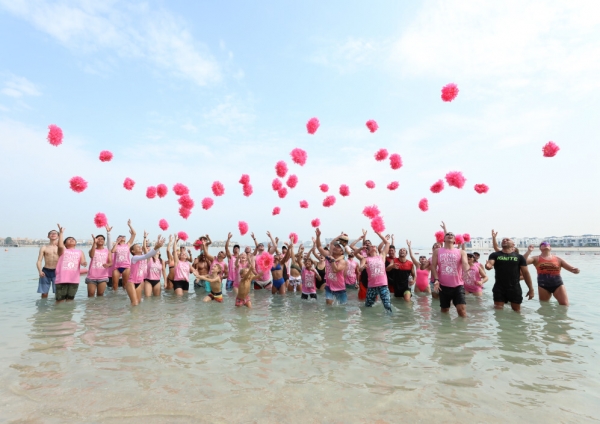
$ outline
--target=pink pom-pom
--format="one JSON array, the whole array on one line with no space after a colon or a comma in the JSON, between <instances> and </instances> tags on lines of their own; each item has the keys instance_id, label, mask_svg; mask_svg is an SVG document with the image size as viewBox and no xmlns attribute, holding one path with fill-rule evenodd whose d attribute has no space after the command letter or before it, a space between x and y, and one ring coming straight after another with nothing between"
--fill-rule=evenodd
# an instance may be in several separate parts
<instances>
[{"instance_id":1,"label":"pink pom-pom","mask_svg":"<svg viewBox=\"0 0 600 424\"><path fill-rule=\"evenodd\" d=\"M435 236L437 243L443 243L444 241L445 235L443 231L437 231L435 234Z\"/></svg>"},{"instance_id":2,"label":"pink pom-pom","mask_svg":"<svg viewBox=\"0 0 600 424\"><path fill-rule=\"evenodd\" d=\"M544 145L542 151L543 149L543 156L546 157L554 157L560 149L561 148L552 141L550 141Z\"/></svg>"},{"instance_id":3,"label":"pink pom-pom","mask_svg":"<svg viewBox=\"0 0 600 424\"><path fill-rule=\"evenodd\" d=\"M324 199L323 204L324 207L329 207L334 205L336 201L336 200L335 196L329 195L331 196L328 196Z\"/></svg>"},{"instance_id":4,"label":"pink pom-pom","mask_svg":"<svg viewBox=\"0 0 600 424\"><path fill-rule=\"evenodd\" d=\"M379 208L375 205L371 205L373 206L367 206L363 209L363 213L367 218L372 219L379 215L380 213Z\"/></svg>"},{"instance_id":5,"label":"pink pom-pom","mask_svg":"<svg viewBox=\"0 0 600 424\"><path fill-rule=\"evenodd\" d=\"M47 139L50 144L54 146L59 146L63 141L63 133L61 128L56 125L52 124L48 126L49 130L48 134Z\"/></svg>"},{"instance_id":6,"label":"pink pom-pom","mask_svg":"<svg viewBox=\"0 0 600 424\"><path fill-rule=\"evenodd\" d=\"M177 237L181 240L183 241L187 241L188 240L188 236L186 232L181 231L177 233Z\"/></svg>"},{"instance_id":7,"label":"pink pom-pom","mask_svg":"<svg viewBox=\"0 0 600 424\"><path fill-rule=\"evenodd\" d=\"M276 171L278 177L283 178L287 174L288 170L287 164L283 161L278 161L275 167Z\"/></svg>"},{"instance_id":8,"label":"pink pom-pom","mask_svg":"<svg viewBox=\"0 0 600 424\"><path fill-rule=\"evenodd\" d=\"M387 185L387 188L392 191L397 189L399 186L399 182L397 181L393 181Z\"/></svg>"},{"instance_id":9,"label":"pink pom-pom","mask_svg":"<svg viewBox=\"0 0 600 424\"><path fill-rule=\"evenodd\" d=\"M238 227L241 235L243 236L244 235L248 232L248 225L247 223L243 221L239 221L238 223Z\"/></svg>"},{"instance_id":10,"label":"pink pom-pom","mask_svg":"<svg viewBox=\"0 0 600 424\"><path fill-rule=\"evenodd\" d=\"M375 184L372 180L368 180L365 184L367 188L371 189L375 188Z\"/></svg>"},{"instance_id":11,"label":"pink pom-pom","mask_svg":"<svg viewBox=\"0 0 600 424\"><path fill-rule=\"evenodd\" d=\"M152 199L156 197L157 192L157 188L154 186L149 186L147 189L146 193L146 197L149 199Z\"/></svg>"},{"instance_id":12,"label":"pink pom-pom","mask_svg":"<svg viewBox=\"0 0 600 424\"><path fill-rule=\"evenodd\" d=\"M213 181L212 188L213 194L218 197L223 195L225 193L225 189L223 185L220 181L215 181L214 183Z\"/></svg>"},{"instance_id":13,"label":"pink pom-pom","mask_svg":"<svg viewBox=\"0 0 600 424\"><path fill-rule=\"evenodd\" d=\"M243 185L243 192L244 196L248 197L253 194L253 188L251 184L247 184Z\"/></svg>"},{"instance_id":14,"label":"pink pom-pom","mask_svg":"<svg viewBox=\"0 0 600 424\"><path fill-rule=\"evenodd\" d=\"M380 216L375 216L371 221L371 226L374 231L378 233L381 233L385 231L385 224L382 217Z\"/></svg>"},{"instance_id":15,"label":"pink pom-pom","mask_svg":"<svg viewBox=\"0 0 600 424\"><path fill-rule=\"evenodd\" d=\"M173 190L176 195L180 196L184 195L189 194L189 190L188 187L183 184L179 183L178 183L173 186Z\"/></svg>"},{"instance_id":16,"label":"pink pom-pom","mask_svg":"<svg viewBox=\"0 0 600 424\"><path fill-rule=\"evenodd\" d=\"M471 237L469 233L466 233L462 235L464 242L469 242L471 241Z\"/></svg>"},{"instance_id":17,"label":"pink pom-pom","mask_svg":"<svg viewBox=\"0 0 600 424\"><path fill-rule=\"evenodd\" d=\"M94 222L97 228L101 228L106 226L108 223L108 221L106 215L103 213L97 213L94 218Z\"/></svg>"},{"instance_id":18,"label":"pink pom-pom","mask_svg":"<svg viewBox=\"0 0 600 424\"><path fill-rule=\"evenodd\" d=\"M100 152L99 157L100 161L104 162L108 162L112 160L113 156L113 153L109 151L105 150Z\"/></svg>"},{"instance_id":19,"label":"pink pom-pom","mask_svg":"<svg viewBox=\"0 0 600 424\"><path fill-rule=\"evenodd\" d=\"M428 200L425 198L424 198L420 200L418 206L419 204L419 208L424 212L428 210L429 208L428 204Z\"/></svg>"},{"instance_id":20,"label":"pink pom-pom","mask_svg":"<svg viewBox=\"0 0 600 424\"><path fill-rule=\"evenodd\" d=\"M69 182L70 184L70 188L75 192L80 193L84 191L87 188L88 184L83 178L79 176L76 176L71 178Z\"/></svg>"},{"instance_id":21,"label":"pink pom-pom","mask_svg":"<svg viewBox=\"0 0 600 424\"><path fill-rule=\"evenodd\" d=\"M345 197L350 195L350 190L348 186L344 184L342 184L339 189L339 192L341 196Z\"/></svg>"},{"instance_id":22,"label":"pink pom-pom","mask_svg":"<svg viewBox=\"0 0 600 424\"><path fill-rule=\"evenodd\" d=\"M312 227L316 228L320 226L320 222L321 223L319 218L316 218L311 221L311 223Z\"/></svg>"},{"instance_id":23,"label":"pink pom-pom","mask_svg":"<svg viewBox=\"0 0 600 424\"><path fill-rule=\"evenodd\" d=\"M379 128L377 122L374 120L368 120L366 123L366 125L370 132L373 133Z\"/></svg>"},{"instance_id":24,"label":"pink pom-pom","mask_svg":"<svg viewBox=\"0 0 600 424\"><path fill-rule=\"evenodd\" d=\"M302 200L301 202L300 200L300 207L303 208L308 208L309 206L308 202L306 200Z\"/></svg>"},{"instance_id":25,"label":"pink pom-pom","mask_svg":"<svg viewBox=\"0 0 600 424\"><path fill-rule=\"evenodd\" d=\"M375 155L375 159L378 161L382 161L386 159L388 157L388 153L387 149L381 148L383 149L378 150Z\"/></svg>"},{"instance_id":26,"label":"pink pom-pom","mask_svg":"<svg viewBox=\"0 0 600 424\"><path fill-rule=\"evenodd\" d=\"M273 216L280 214L281 210L281 208L279 207L274 207L272 213Z\"/></svg>"},{"instance_id":27,"label":"pink pom-pom","mask_svg":"<svg viewBox=\"0 0 600 424\"><path fill-rule=\"evenodd\" d=\"M245 185L249 183L250 181L250 176L247 174L242 174L242 175L239 181L240 184Z\"/></svg>"},{"instance_id":28,"label":"pink pom-pom","mask_svg":"<svg viewBox=\"0 0 600 424\"><path fill-rule=\"evenodd\" d=\"M208 197L206 197L201 201L202 207L204 210L208 210L209 209L213 206L214 202L212 198Z\"/></svg>"},{"instance_id":29,"label":"pink pom-pom","mask_svg":"<svg viewBox=\"0 0 600 424\"><path fill-rule=\"evenodd\" d=\"M289 176L286 182L286 185L290 188L292 189L295 188L298 182L298 177L295 175L293 174Z\"/></svg>"},{"instance_id":30,"label":"pink pom-pom","mask_svg":"<svg viewBox=\"0 0 600 424\"><path fill-rule=\"evenodd\" d=\"M304 166L307 160L307 153L304 149L296 148L292 150L290 154L292 158L293 162L301 166Z\"/></svg>"},{"instance_id":31,"label":"pink pom-pom","mask_svg":"<svg viewBox=\"0 0 600 424\"><path fill-rule=\"evenodd\" d=\"M203 245L203 241L199 239L197 239L193 244L193 246L195 250L199 250L201 249Z\"/></svg>"},{"instance_id":32,"label":"pink pom-pom","mask_svg":"<svg viewBox=\"0 0 600 424\"><path fill-rule=\"evenodd\" d=\"M455 244L460 245L464 243L464 239L462 235L460 234L456 234L455 237Z\"/></svg>"},{"instance_id":33,"label":"pink pom-pom","mask_svg":"<svg viewBox=\"0 0 600 424\"><path fill-rule=\"evenodd\" d=\"M191 209L186 208L182 206L182 207L179 208L179 213L182 218L186 219L190 216L191 212Z\"/></svg>"},{"instance_id":34,"label":"pink pom-pom","mask_svg":"<svg viewBox=\"0 0 600 424\"><path fill-rule=\"evenodd\" d=\"M453 83L448 84L442 88L441 93L441 97L444 102L450 102L456 98L459 92L457 85Z\"/></svg>"},{"instance_id":35,"label":"pink pom-pom","mask_svg":"<svg viewBox=\"0 0 600 424\"><path fill-rule=\"evenodd\" d=\"M169 225L166 219L160 219L159 222L159 226L161 230L166 231L169 227Z\"/></svg>"},{"instance_id":36,"label":"pink pom-pom","mask_svg":"<svg viewBox=\"0 0 600 424\"><path fill-rule=\"evenodd\" d=\"M430 187L430 191L433 193L440 193L444 188L444 184L443 180L440 179Z\"/></svg>"},{"instance_id":37,"label":"pink pom-pom","mask_svg":"<svg viewBox=\"0 0 600 424\"><path fill-rule=\"evenodd\" d=\"M193 200L188 194L183 194L178 200L179 204L183 207L190 210L194 208L195 203Z\"/></svg>"},{"instance_id":38,"label":"pink pom-pom","mask_svg":"<svg viewBox=\"0 0 600 424\"><path fill-rule=\"evenodd\" d=\"M298 235L294 232L293 232L289 234L289 238L292 242L293 244L297 244L298 242Z\"/></svg>"},{"instance_id":39,"label":"pink pom-pom","mask_svg":"<svg viewBox=\"0 0 600 424\"><path fill-rule=\"evenodd\" d=\"M283 187L283 183L277 178L275 178L272 182L272 189L275 191L277 191Z\"/></svg>"},{"instance_id":40,"label":"pink pom-pom","mask_svg":"<svg viewBox=\"0 0 600 424\"><path fill-rule=\"evenodd\" d=\"M307 122L306 127L309 134L315 134L320 125L318 118L314 117Z\"/></svg>"},{"instance_id":41,"label":"pink pom-pom","mask_svg":"<svg viewBox=\"0 0 600 424\"><path fill-rule=\"evenodd\" d=\"M319 186L321 191L324 192L328 192L329 188L330 187L326 184L322 184Z\"/></svg>"},{"instance_id":42,"label":"pink pom-pom","mask_svg":"<svg viewBox=\"0 0 600 424\"><path fill-rule=\"evenodd\" d=\"M284 198L286 197L288 192L286 187L283 187L279 189L278 192L279 197L283 199Z\"/></svg>"},{"instance_id":43,"label":"pink pom-pom","mask_svg":"<svg viewBox=\"0 0 600 424\"><path fill-rule=\"evenodd\" d=\"M168 191L168 187L164 184L160 184L156 187L157 191L157 194L159 198L163 198L167 195Z\"/></svg>"},{"instance_id":44,"label":"pink pom-pom","mask_svg":"<svg viewBox=\"0 0 600 424\"><path fill-rule=\"evenodd\" d=\"M477 193L482 194L487 193L489 189L489 187L485 184L476 184L474 187L474 189Z\"/></svg>"},{"instance_id":45,"label":"pink pom-pom","mask_svg":"<svg viewBox=\"0 0 600 424\"><path fill-rule=\"evenodd\" d=\"M396 170L402 167L403 163L402 164L402 159L400 155L396 153L395 153L391 155L390 156L390 165L393 170Z\"/></svg>"},{"instance_id":46,"label":"pink pom-pom","mask_svg":"<svg viewBox=\"0 0 600 424\"><path fill-rule=\"evenodd\" d=\"M273 267L274 263L274 259L272 255L265 250L262 254L258 255L255 259L256 265L261 271L265 271L269 270Z\"/></svg>"},{"instance_id":47,"label":"pink pom-pom","mask_svg":"<svg viewBox=\"0 0 600 424\"><path fill-rule=\"evenodd\" d=\"M447 173L445 178L449 186L453 186L462 189L467 179L463 176L462 172L457 171L453 171L448 173Z\"/></svg>"},{"instance_id":48,"label":"pink pom-pom","mask_svg":"<svg viewBox=\"0 0 600 424\"><path fill-rule=\"evenodd\" d=\"M128 190L132 190L135 184L135 181L130 178L126 178L124 181L123 186Z\"/></svg>"}]
</instances>

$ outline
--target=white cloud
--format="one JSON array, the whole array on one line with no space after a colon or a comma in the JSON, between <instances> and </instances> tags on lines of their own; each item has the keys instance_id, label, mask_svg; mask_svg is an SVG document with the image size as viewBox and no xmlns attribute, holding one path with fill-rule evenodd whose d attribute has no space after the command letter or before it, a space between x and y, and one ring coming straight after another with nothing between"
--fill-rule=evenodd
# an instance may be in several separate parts
<instances>
[{"instance_id":1,"label":"white cloud","mask_svg":"<svg viewBox=\"0 0 600 424\"><path fill-rule=\"evenodd\" d=\"M549 92L574 89L581 91L600 88L600 80L596 77L600 71L600 3L593 1L561 2L557 1L530 1L512 0L500 2L474 2L466 0L441 0L426 4L413 22L394 45L391 55L391 60L403 75L440 77L458 82L470 80L477 81L494 78L494 89L499 85L508 89L516 89L535 83Z\"/></svg>"},{"instance_id":2,"label":"white cloud","mask_svg":"<svg viewBox=\"0 0 600 424\"><path fill-rule=\"evenodd\" d=\"M341 42L320 40L314 41L321 46L314 55L309 58L311 62L338 70L340 72L351 72L361 67L370 66L373 64L379 65L381 58L385 57L386 51L389 51L389 43L384 41L368 40L350 37Z\"/></svg>"},{"instance_id":3,"label":"white cloud","mask_svg":"<svg viewBox=\"0 0 600 424\"><path fill-rule=\"evenodd\" d=\"M207 47L195 41L183 21L165 10L153 11L145 4L118 6L116 2L63 1L51 2L40 0L0 0L0 6L12 13L28 21L39 30L47 33L71 49L82 52L113 51L119 56L127 58L142 58L153 63L177 76L188 79L201 86L216 82L221 79L221 71L216 61L209 52Z\"/></svg>"},{"instance_id":4,"label":"white cloud","mask_svg":"<svg viewBox=\"0 0 600 424\"><path fill-rule=\"evenodd\" d=\"M5 95L15 98L20 98L24 96L38 96L42 94L38 89L34 83L23 77L13 75L9 75L7 79L5 80L3 88L0 92Z\"/></svg>"},{"instance_id":5,"label":"white cloud","mask_svg":"<svg viewBox=\"0 0 600 424\"><path fill-rule=\"evenodd\" d=\"M227 127L230 130L235 130L254 121L255 117L253 113L248 112L233 96L227 96L224 101L219 104L203 115L203 118L211 125L215 124Z\"/></svg>"}]
</instances>

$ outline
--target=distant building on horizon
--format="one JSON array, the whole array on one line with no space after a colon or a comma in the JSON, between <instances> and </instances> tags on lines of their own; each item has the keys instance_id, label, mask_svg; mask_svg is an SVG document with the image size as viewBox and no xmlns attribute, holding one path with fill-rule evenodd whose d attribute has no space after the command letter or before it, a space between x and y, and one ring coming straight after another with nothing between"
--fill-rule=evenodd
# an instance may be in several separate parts
<instances>
[{"instance_id":1,"label":"distant building on horizon","mask_svg":"<svg viewBox=\"0 0 600 424\"><path fill-rule=\"evenodd\" d=\"M519 248L525 248L531 245L538 246L541 242L545 241L549 242L552 247L600 247L600 235L585 234L581 236L568 235L559 237L555 236L546 237L542 238L538 237L509 237L515 242L515 246ZM492 238L472 237L470 242L465 243L466 248L479 249L484 248L493 249L493 245ZM501 242L501 238L497 239L499 245Z\"/></svg>"}]
</instances>

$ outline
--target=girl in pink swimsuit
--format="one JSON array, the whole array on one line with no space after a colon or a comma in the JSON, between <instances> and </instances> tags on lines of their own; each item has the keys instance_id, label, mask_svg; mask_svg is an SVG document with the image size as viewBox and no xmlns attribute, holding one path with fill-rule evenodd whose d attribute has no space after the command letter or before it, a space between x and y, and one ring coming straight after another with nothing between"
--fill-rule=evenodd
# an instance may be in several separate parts
<instances>
[{"instance_id":1,"label":"girl in pink swimsuit","mask_svg":"<svg viewBox=\"0 0 600 424\"><path fill-rule=\"evenodd\" d=\"M119 279L123 278L123 285L124 289L129 280L131 263L130 258L130 247L134 244L136 233L131 224L131 220L128 220L127 224L130 229L130 238L128 242L125 242L125 236L119 236L115 244L112 249L112 253L114 254L114 266L112 278L113 287L113 291L117 292Z\"/></svg>"},{"instance_id":2,"label":"girl in pink swimsuit","mask_svg":"<svg viewBox=\"0 0 600 424\"><path fill-rule=\"evenodd\" d=\"M479 264L475 262L474 254L469 253L467 254L468 262L470 267L468 271L464 275L464 286L465 292L470 293L476 296L481 296L483 293L483 284L488 281L488 277L485 273L481 268Z\"/></svg>"}]
</instances>

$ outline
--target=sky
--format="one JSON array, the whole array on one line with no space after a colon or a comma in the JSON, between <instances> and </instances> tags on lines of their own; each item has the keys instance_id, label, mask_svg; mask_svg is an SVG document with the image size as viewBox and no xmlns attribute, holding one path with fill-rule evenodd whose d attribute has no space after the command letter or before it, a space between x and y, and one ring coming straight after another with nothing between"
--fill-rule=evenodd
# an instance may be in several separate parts
<instances>
[{"instance_id":1,"label":"sky","mask_svg":"<svg viewBox=\"0 0 600 424\"><path fill-rule=\"evenodd\" d=\"M453 232L489 237L492 227L504 237L599 234L597 183L600 179L600 3L593 1L529 1L477 2L457 0L412 2L364 1L247 2L0 0L0 153L2 205L0 209L0 236L42 238L59 222L72 237L87 238L97 231L92 219L97 212L105 213L117 233L125 233L129 217L139 235L146 229L152 238L162 233L157 222L164 217L170 224L169 232L186 231L192 239L208 232L214 240L224 240L230 231L240 243L251 243L250 235L239 235L238 221L245 221L261 241L268 230L282 238L295 231L303 241L315 235L310 220L319 217L324 235L333 236L343 231L356 239L364 227L375 238L362 208L376 204L398 246L408 239L418 246L430 246L442 219ZM170 188L178 182L188 185L196 205L187 221L179 216L177 198L171 190L165 198L146 199L146 187L164 183ZM283 200L271 188L278 160L285 160L300 182ZM464 189L449 187L435 195L428 188L451 171L462 171L467 179ZM403 165L398 171L373 157L381 147L402 155ZM57 148L45 141L50 123L62 127L64 143ZM452 102L441 101L441 87L452 82L459 86L459 96ZM69 178L81 175L90 184L82 194L69 190ZM296 146L307 151L309 159L304 167L292 163L290 153ZM552 140L562 148L554 158L543 158L542 145ZM254 193L246 198L238 181L243 173L250 175ZM323 208L322 182L338 200L333 207ZM314 136L306 133L306 121L316 116L322 124ZM226 195L217 198L210 192L213 181L223 182ZM101 150L112 150L115 159L104 164L97 159ZM472 186L483 182L491 188L487 194L477 194ZM206 197L214 198L214 207L204 211L199 203ZM380 128L372 134L364 124L369 119L376 120ZM126 176L137 182L132 192L122 188ZM421 198L428 198L429 210L423 213L417 206ZM339 185L348 184L351 196L339 196ZM395 192L385 189L392 180L401 183ZM372 191L364 185L368 179L377 183ZM273 207L280 206L281 215L271 216ZM309 208L300 209L299 201L308 200Z\"/></svg>"}]
</instances>

